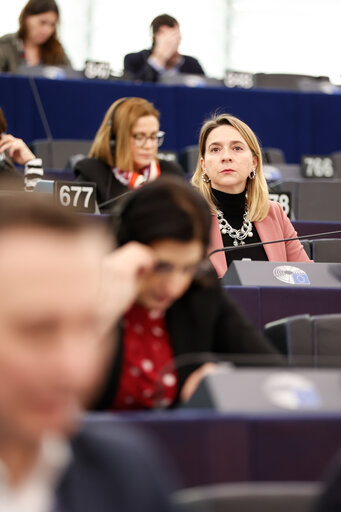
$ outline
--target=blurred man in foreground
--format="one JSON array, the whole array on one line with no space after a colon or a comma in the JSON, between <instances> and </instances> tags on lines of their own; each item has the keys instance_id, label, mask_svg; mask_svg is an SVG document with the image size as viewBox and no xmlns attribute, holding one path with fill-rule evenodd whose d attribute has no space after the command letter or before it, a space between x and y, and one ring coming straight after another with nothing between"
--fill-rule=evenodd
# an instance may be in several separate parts
<instances>
[{"instance_id":1,"label":"blurred man in foreground","mask_svg":"<svg viewBox=\"0 0 341 512\"><path fill-rule=\"evenodd\" d=\"M144 511L169 511L166 488L155 462L150 461L151 453L144 457L144 447L126 434L116 430L107 435L97 433L85 428L77 433L81 403L91 396L101 377L108 354L112 350L105 335L112 322L118 318L135 293L136 276L153 264L151 255L136 244L110 255L110 274L103 279L103 260L110 249L107 238L101 228L89 225L88 217L72 216L41 200L23 194L23 198L0 197L0 511L60 512L115 511L123 512ZM140 262L124 270L124 261Z\"/></svg>"}]
</instances>

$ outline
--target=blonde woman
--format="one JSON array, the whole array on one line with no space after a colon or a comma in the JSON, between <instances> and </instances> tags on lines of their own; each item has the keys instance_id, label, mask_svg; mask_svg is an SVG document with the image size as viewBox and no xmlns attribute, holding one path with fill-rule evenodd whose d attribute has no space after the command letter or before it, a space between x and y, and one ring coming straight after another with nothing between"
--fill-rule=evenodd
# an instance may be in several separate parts
<instances>
[{"instance_id":1,"label":"blonde woman","mask_svg":"<svg viewBox=\"0 0 341 512\"><path fill-rule=\"evenodd\" d=\"M89 153L89 157L77 163L75 167L75 173L78 180L97 182L97 201L102 211L110 208L114 198L154 180L162 174L174 174L184 177L181 166L172 162L157 159L158 147L163 143L165 133L160 130L159 113L151 103L144 99L131 97L133 98L122 98L114 102L107 111L96 135Z\"/></svg>"},{"instance_id":2,"label":"blonde woman","mask_svg":"<svg viewBox=\"0 0 341 512\"><path fill-rule=\"evenodd\" d=\"M209 251L227 246L236 246L298 236L280 203L269 201L267 185L263 174L261 150L256 136L249 126L237 118L226 113L213 117L202 125L199 142L199 157L197 166L191 182L207 200L213 216ZM286 261L310 261L300 241L291 241L214 254L211 259L219 277L223 277L231 261L235 259L249 258L253 260Z\"/></svg>"}]
</instances>

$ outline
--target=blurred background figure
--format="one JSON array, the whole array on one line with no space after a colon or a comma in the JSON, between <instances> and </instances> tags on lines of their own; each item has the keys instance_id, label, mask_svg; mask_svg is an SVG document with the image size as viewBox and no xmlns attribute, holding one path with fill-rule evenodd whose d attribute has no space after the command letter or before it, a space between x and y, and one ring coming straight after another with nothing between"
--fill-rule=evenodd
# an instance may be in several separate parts
<instances>
[{"instance_id":1,"label":"blurred background figure","mask_svg":"<svg viewBox=\"0 0 341 512\"><path fill-rule=\"evenodd\" d=\"M129 54L124 57L124 74L128 78L145 81L156 82L161 75L184 73L189 74L204 75L204 72L198 60L190 56L179 54L179 47L181 40L181 36L179 24L177 20L168 14L163 14L156 17L151 24L152 35L153 37L151 49Z\"/></svg>"},{"instance_id":2,"label":"blurred background figure","mask_svg":"<svg viewBox=\"0 0 341 512\"><path fill-rule=\"evenodd\" d=\"M118 213L117 241L120 246L134 241L144 245L153 255L155 263L140 281L135 301L124 316L121 326L117 356L112 366L108 381L102 397L97 404L97 409L151 409L159 406L166 407L176 404L180 399L187 400L205 375L215 369L215 365L208 363L210 357L200 357L202 352L219 354L225 356L236 354L257 354L266 364L271 356L276 352L267 342L247 321L221 288L213 270L208 261L204 262L209 239L211 216L206 203L194 189L184 181L174 177L163 177L131 193ZM188 359L183 365L183 357Z\"/></svg>"},{"instance_id":3,"label":"blurred background figure","mask_svg":"<svg viewBox=\"0 0 341 512\"><path fill-rule=\"evenodd\" d=\"M263 175L261 150L256 136L249 126L239 119L228 114L223 114L213 117L202 125L199 141L199 157L196 169L191 182L206 199L213 215L212 220L211 240L209 252L227 246L235 247L260 242L297 237L296 232L280 203L269 200L267 184ZM310 261L301 243L296 241L246 248L229 252L216 253L210 258L220 278L224 276L228 265L235 259L249 258L253 260L270 261Z\"/></svg>"},{"instance_id":4,"label":"blurred background figure","mask_svg":"<svg viewBox=\"0 0 341 512\"><path fill-rule=\"evenodd\" d=\"M37 182L42 178L44 173L41 159L35 156L22 139L16 138L12 135L6 134L7 124L3 111L0 106L0 188L5 189L22 189L24 186L26 190L33 190ZM24 171L24 175L19 172L15 169L14 163L25 166Z\"/></svg>"},{"instance_id":5,"label":"blurred background figure","mask_svg":"<svg viewBox=\"0 0 341 512\"><path fill-rule=\"evenodd\" d=\"M140 187L164 174L173 174L184 176L182 168L176 163L157 159L158 148L162 144L165 134L160 130L159 113L151 103L141 98L122 98L113 103L109 108L96 135L89 153L89 157L78 162L75 167L75 173L79 181L89 181L96 182L97 188L97 202L102 211L112 207L112 199L132 189Z\"/></svg>"},{"instance_id":6,"label":"blurred background figure","mask_svg":"<svg viewBox=\"0 0 341 512\"><path fill-rule=\"evenodd\" d=\"M70 62L57 36L56 30L59 19L59 10L55 0L29 0L21 12L19 19L19 27L18 32L12 34L8 34L0 38L0 71L5 72L16 72L19 68L27 66L47 65L54 66L70 66Z\"/></svg>"},{"instance_id":7,"label":"blurred background figure","mask_svg":"<svg viewBox=\"0 0 341 512\"><path fill-rule=\"evenodd\" d=\"M82 216L73 215L51 204L48 199L26 194L17 197L5 196L0 198L0 486L0 511L57 511L90 512L94 510L128 512L136 510L169 512L167 484L162 478L163 470L153 458L154 447L147 445L136 436L112 427L110 433L85 426L78 432L82 405L93 393L103 376L107 359L114 349L113 340L106 338L100 299L103 274L103 260L111 249L107 234L101 226ZM111 304L111 321L114 325L128 297L127 289L134 293L135 275L143 273L142 265L149 267L153 261L147 251L133 246L111 255L111 260L119 260L111 268L111 286L118 293L116 302ZM131 262L123 283L121 271L117 287L115 268L121 268L130 256Z\"/></svg>"}]
</instances>

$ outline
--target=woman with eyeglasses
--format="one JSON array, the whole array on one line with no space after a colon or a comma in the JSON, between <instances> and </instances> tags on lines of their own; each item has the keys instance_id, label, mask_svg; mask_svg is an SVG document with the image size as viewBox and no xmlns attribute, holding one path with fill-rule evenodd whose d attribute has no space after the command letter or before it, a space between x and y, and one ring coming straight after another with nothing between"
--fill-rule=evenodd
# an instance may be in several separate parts
<instances>
[{"instance_id":1,"label":"woman with eyeglasses","mask_svg":"<svg viewBox=\"0 0 341 512\"><path fill-rule=\"evenodd\" d=\"M167 176L159 179L133 192L120 200L124 205L117 204L116 235L118 246L139 248L140 254L131 258L117 271L123 276L131 272L132 263L146 266L136 272L137 283L131 300L132 304L122 319L116 341L116 351L107 383L95 408L99 410L130 410L172 406L180 400L187 401L204 376L218 368L214 361L228 360L245 364L278 364L280 360L275 350L250 324L220 286L214 271L206 257L211 221L211 216L207 204L197 191L183 179ZM108 273L104 283L109 289L102 309L107 309L118 302L110 295L111 269L110 255L105 267Z\"/></svg>"},{"instance_id":2,"label":"woman with eyeglasses","mask_svg":"<svg viewBox=\"0 0 341 512\"><path fill-rule=\"evenodd\" d=\"M113 205L115 198L129 191L140 187L164 174L174 174L184 177L183 169L177 164L157 158L158 149L163 142L165 133L160 130L159 113L151 103L144 99L132 97L133 98L122 98L114 102L107 111L96 135L89 153L89 157L78 162L74 168L78 181L91 181L97 183L97 202L101 211L110 210Z\"/></svg>"}]
</instances>

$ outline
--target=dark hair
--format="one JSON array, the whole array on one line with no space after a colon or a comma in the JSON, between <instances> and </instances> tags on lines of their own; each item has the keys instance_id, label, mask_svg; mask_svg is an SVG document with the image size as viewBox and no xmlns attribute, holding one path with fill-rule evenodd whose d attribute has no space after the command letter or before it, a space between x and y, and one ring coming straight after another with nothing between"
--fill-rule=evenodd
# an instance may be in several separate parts
<instances>
[{"instance_id":1,"label":"dark hair","mask_svg":"<svg viewBox=\"0 0 341 512\"><path fill-rule=\"evenodd\" d=\"M26 20L29 16L41 14L52 11L56 13L59 20L59 9L55 1L56 0L29 0L22 10L19 17L19 28L18 35L20 39L25 40L27 33ZM63 48L57 37L56 32L54 32L46 42L41 45L41 60L43 64L57 65L63 63L64 52Z\"/></svg>"},{"instance_id":2,"label":"dark hair","mask_svg":"<svg viewBox=\"0 0 341 512\"><path fill-rule=\"evenodd\" d=\"M7 123L2 109L0 106L0 135L5 132L7 128Z\"/></svg>"},{"instance_id":3,"label":"dark hair","mask_svg":"<svg viewBox=\"0 0 341 512\"><path fill-rule=\"evenodd\" d=\"M155 241L165 239L172 239L185 242L195 240L201 241L204 251L208 247L211 220L211 216L206 202L194 188L182 179L175 177L162 177L131 193L121 206L116 221L118 221L117 234L117 243L122 245L130 241L136 241L147 245Z\"/></svg>"},{"instance_id":4,"label":"dark hair","mask_svg":"<svg viewBox=\"0 0 341 512\"><path fill-rule=\"evenodd\" d=\"M167 14L163 14L154 18L150 25L152 30L153 42L153 46L154 44L155 38L155 34L157 33L161 26L165 26L172 27L179 25L178 21L173 17Z\"/></svg>"}]
</instances>

